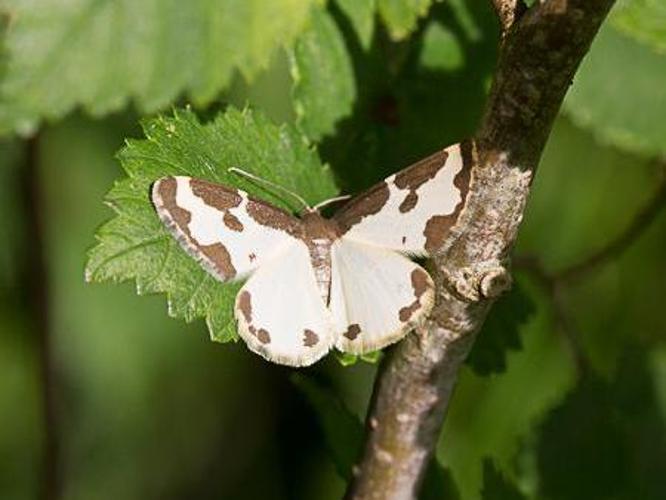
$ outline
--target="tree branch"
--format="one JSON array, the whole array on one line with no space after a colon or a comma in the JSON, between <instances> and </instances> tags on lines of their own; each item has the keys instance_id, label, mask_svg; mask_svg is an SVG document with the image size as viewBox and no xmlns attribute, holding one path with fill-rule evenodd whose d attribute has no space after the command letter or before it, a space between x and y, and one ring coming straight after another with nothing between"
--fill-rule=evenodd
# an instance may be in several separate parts
<instances>
[{"instance_id":1,"label":"tree branch","mask_svg":"<svg viewBox=\"0 0 666 500\"><path fill-rule=\"evenodd\" d=\"M531 7L506 33L483 120L474 140L472 179L466 203L449 244L435 260L435 278L438 288L438 302L428 322L399 344L384 361L376 383L373 404L368 420L368 434L364 454L346 496L351 499L410 499L415 497L438 439L460 366L466 357L494 299L509 283L507 259L523 214L533 175L556 116L575 72L614 0L550 0Z\"/></svg>"}]
</instances>

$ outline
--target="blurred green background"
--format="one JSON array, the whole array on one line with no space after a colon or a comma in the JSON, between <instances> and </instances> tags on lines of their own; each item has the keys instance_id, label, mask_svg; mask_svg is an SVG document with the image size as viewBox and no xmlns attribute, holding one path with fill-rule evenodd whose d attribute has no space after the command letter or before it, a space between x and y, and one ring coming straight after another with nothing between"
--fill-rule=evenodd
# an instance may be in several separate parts
<instances>
[{"instance_id":1,"label":"blurred green background","mask_svg":"<svg viewBox=\"0 0 666 500\"><path fill-rule=\"evenodd\" d=\"M57 475L64 499L154 498L340 499L345 487L335 455L355 437L332 434L325 418L336 415L293 380L292 370L267 364L239 343L211 343L202 320L188 323L168 318L164 296L136 296L133 284L84 284L86 250L94 244L95 229L112 215L102 198L122 172L114 156L127 138L142 138L139 119L152 112L140 103L90 115L85 98L82 107L66 113L46 112L30 140L8 131L0 147L0 499L36 498L43 493L44 395L39 318L45 317L53 367L49 380L54 412L49 431L57 438ZM666 164L666 34L645 22L649 2L627 2L603 29L577 77L541 162L517 246L517 288L497 305L460 380L437 452L437 461L448 470L460 498L666 499L666 210L662 210ZM406 28L380 9L373 37L362 43L345 2L329 3L326 10L341 32L353 71L356 99L333 133L321 134L319 153L333 167L342 190L354 192L436 149L472 134L480 116L497 52L497 24L488 4L471 0L437 3ZM237 71L216 97L194 107L204 121L231 104L263 110L276 124L300 119L292 106L293 61L281 50L266 51L270 64L246 78ZM359 421L364 418L377 366L361 361L346 368L332 356L300 374L339 399ZM547 276L584 260L623 233L647 205L652 218L617 253L575 279L552 286ZM186 94L158 104L161 111L191 101ZM19 101L7 84L1 93L9 110ZM5 130L25 131L1 112ZM8 37L5 59L17 48ZM38 299L45 292L47 315ZM435 485L432 498L444 498ZM54 79L44 85L67 85ZM653 4L654 16L665 13ZM11 13L16 1L3 6ZM38 273L43 255L44 275Z\"/></svg>"}]
</instances>

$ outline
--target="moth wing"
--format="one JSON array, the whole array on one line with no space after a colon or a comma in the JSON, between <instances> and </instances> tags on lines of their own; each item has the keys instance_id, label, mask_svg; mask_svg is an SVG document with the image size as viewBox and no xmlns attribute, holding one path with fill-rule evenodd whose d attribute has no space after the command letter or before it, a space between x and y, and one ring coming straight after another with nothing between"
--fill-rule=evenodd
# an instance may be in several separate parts
<instances>
[{"instance_id":1,"label":"moth wing","mask_svg":"<svg viewBox=\"0 0 666 500\"><path fill-rule=\"evenodd\" d=\"M466 142L449 147L389 177L353 199L339 210L334 217L347 239L370 244L414 255L431 255L441 247L457 219L466 198L470 177L471 143Z\"/></svg>"},{"instance_id":2,"label":"moth wing","mask_svg":"<svg viewBox=\"0 0 666 500\"><path fill-rule=\"evenodd\" d=\"M206 270L221 281L239 279L251 272L274 255L284 246L297 240L294 235L298 234L302 227L300 220L276 207L250 197L244 191L186 176L171 176L160 179L154 183L152 190L152 201L160 218L186 251L204 266Z\"/></svg>"},{"instance_id":3,"label":"moth wing","mask_svg":"<svg viewBox=\"0 0 666 500\"><path fill-rule=\"evenodd\" d=\"M320 294L307 246L299 241L290 245L277 256L260 267L240 290L236 298L235 313L239 333L250 349L270 361L291 366L308 366L324 356L331 348L335 338L332 327L330 312Z\"/></svg>"},{"instance_id":4,"label":"moth wing","mask_svg":"<svg viewBox=\"0 0 666 500\"><path fill-rule=\"evenodd\" d=\"M393 251L343 238L332 245L332 277L330 306L337 336L336 347L342 351L355 354L362 354L380 349L401 339L431 310L434 303L434 286L431 278L424 269L404 256Z\"/></svg>"}]
</instances>

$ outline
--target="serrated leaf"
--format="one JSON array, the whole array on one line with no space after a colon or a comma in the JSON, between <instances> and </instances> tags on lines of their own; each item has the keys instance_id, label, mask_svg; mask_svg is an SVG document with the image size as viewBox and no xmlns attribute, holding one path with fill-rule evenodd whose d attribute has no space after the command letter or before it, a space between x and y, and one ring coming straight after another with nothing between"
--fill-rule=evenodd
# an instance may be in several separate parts
<instances>
[{"instance_id":1,"label":"serrated leaf","mask_svg":"<svg viewBox=\"0 0 666 500\"><path fill-rule=\"evenodd\" d=\"M98 243L90 252L85 274L89 281L116 281L135 280L138 294L161 292L167 294L170 315L190 321L205 316L212 339L225 342L236 337L231 319L234 296L240 285L236 284L221 285L184 252L158 219L149 199L149 187L157 179L166 175L189 175L236 186L289 210L289 205L273 194L228 172L229 167L235 166L296 192L312 203L335 194L336 190L329 168L320 163L316 152L292 126L275 126L261 114L231 108L212 122L202 125L191 111L176 111L172 117L159 117L144 123L145 140L130 140L118 156L128 177L117 181L107 196L107 202L118 214L97 231Z\"/></svg>"},{"instance_id":2,"label":"serrated leaf","mask_svg":"<svg viewBox=\"0 0 666 500\"><path fill-rule=\"evenodd\" d=\"M399 40L405 38L410 32L414 30L419 19L427 14L429 8L433 0L377 0L378 4L378 11L387 27L391 37L395 40Z\"/></svg>"},{"instance_id":3,"label":"serrated leaf","mask_svg":"<svg viewBox=\"0 0 666 500\"><path fill-rule=\"evenodd\" d=\"M531 298L517 281L510 291L498 300L491 310L476 341L466 361L478 375L488 375L492 373L499 373L505 371L508 351L516 351L522 349L521 329L535 312L535 304Z\"/></svg>"},{"instance_id":4,"label":"serrated leaf","mask_svg":"<svg viewBox=\"0 0 666 500\"><path fill-rule=\"evenodd\" d=\"M342 11L348 16L355 31L358 36L361 46L367 50L370 45L374 29L374 18L375 14L376 0L336 0Z\"/></svg>"},{"instance_id":5,"label":"serrated leaf","mask_svg":"<svg viewBox=\"0 0 666 500\"><path fill-rule=\"evenodd\" d=\"M6 40L8 64L5 78L0 87L0 132L14 130L30 132L42 117L54 120L80 104L92 114L103 114L121 108L130 98L145 112L158 111L186 91L197 104L209 103L229 81L234 70L240 69L247 77L266 65L272 52L282 44L289 44L302 29L316 0L157 0L133 1L74 0L67 3L57 0L8 0L4 7L11 20Z\"/></svg>"},{"instance_id":6,"label":"serrated leaf","mask_svg":"<svg viewBox=\"0 0 666 500\"><path fill-rule=\"evenodd\" d=\"M337 121L351 112L356 95L356 90L352 64L341 33L332 17L323 8L315 7L312 12L311 25L299 37L290 53L290 64L293 83L293 97L297 121L310 138L316 139L333 132Z\"/></svg>"},{"instance_id":7,"label":"serrated leaf","mask_svg":"<svg viewBox=\"0 0 666 500\"><path fill-rule=\"evenodd\" d=\"M291 378L292 382L296 385L305 396L315 412L332 459L338 472L343 479L350 480L352 476L353 466L359 460L363 444L364 433L362 424L332 391L311 378L295 373ZM459 497L457 488L449 471L441 466L437 461L433 460L428 468L420 496L420 500L432 500L444 498L452 500L457 500Z\"/></svg>"},{"instance_id":8,"label":"serrated leaf","mask_svg":"<svg viewBox=\"0 0 666 500\"><path fill-rule=\"evenodd\" d=\"M666 53L666 3L662 0L626 0L617 4L611 13L609 20L618 30L642 43L647 44L658 52Z\"/></svg>"},{"instance_id":9,"label":"serrated leaf","mask_svg":"<svg viewBox=\"0 0 666 500\"><path fill-rule=\"evenodd\" d=\"M663 473L663 465L666 460L666 428L663 415L660 411L656 384L661 383L649 369L649 353L633 339L624 345L624 355L617 372L611 380L603 380L594 373L585 372L578 385L558 407L554 409L542 425L537 446L538 467L540 475L540 498L575 500L595 498L624 499L662 499L666 491L666 478Z\"/></svg>"},{"instance_id":10,"label":"serrated leaf","mask_svg":"<svg viewBox=\"0 0 666 500\"><path fill-rule=\"evenodd\" d=\"M539 294L539 289L526 282L524 286L529 286L529 295L538 301L537 313L525 324L523 337L524 347L520 352L508 352L506 371L496 376L481 377L466 369L461 371L454 398L450 406L438 449L437 455L443 465L450 469L463 499L479 500L483 481L481 463L488 456L511 480L522 484L521 470L517 470L516 454L524 440L530 436L534 425L541 421L550 409L556 406L570 388L574 377L573 363L553 329L548 309L548 299Z\"/></svg>"},{"instance_id":11,"label":"serrated leaf","mask_svg":"<svg viewBox=\"0 0 666 500\"><path fill-rule=\"evenodd\" d=\"M666 70L666 55L661 55L623 35L613 28L607 25L601 29L575 78L574 83L565 101L564 109L577 125L591 130L600 141L628 151L650 155L659 155L666 152ZM629 64L632 70L625 70Z\"/></svg>"},{"instance_id":12,"label":"serrated leaf","mask_svg":"<svg viewBox=\"0 0 666 500\"><path fill-rule=\"evenodd\" d=\"M483 487L481 493L482 500L525 500L526 498L511 481L498 471L491 459L487 458L483 462Z\"/></svg>"}]
</instances>

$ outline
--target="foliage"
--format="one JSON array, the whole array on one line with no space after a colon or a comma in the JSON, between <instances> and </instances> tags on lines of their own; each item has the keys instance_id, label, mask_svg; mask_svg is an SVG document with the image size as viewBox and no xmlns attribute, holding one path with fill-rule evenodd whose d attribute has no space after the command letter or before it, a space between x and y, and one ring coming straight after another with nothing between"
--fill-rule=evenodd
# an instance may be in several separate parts
<instances>
[{"instance_id":1,"label":"foliage","mask_svg":"<svg viewBox=\"0 0 666 500\"><path fill-rule=\"evenodd\" d=\"M659 0L625 0L619 1L610 18L610 22L621 31L639 41L647 44L657 51L662 53L666 53L666 4Z\"/></svg>"},{"instance_id":2,"label":"foliage","mask_svg":"<svg viewBox=\"0 0 666 500\"><path fill-rule=\"evenodd\" d=\"M281 0L270 2L258 0L204 0L183 3L177 0L136 2L131 0L112 2L85 0L63 3L57 0L27 2L18 0L9 0L5 8L13 22L7 36L8 67L0 89L0 130L15 129L21 131L33 130L41 116L54 120L81 104L96 116L121 108L131 97L144 113L163 108L186 90L197 104L209 103L229 82L234 70L239 69L249 76L265 66L272 51L298 34L306 21L312 0Z\"/></svg>"},{"instance_id":3,"label":"foliage","mask_svg":"<svg viewBox=\"0 0 666 500\"><path fill-rule=\"evenodd\" d=\"M293 82L293 96L298 122L309 137L317 140L323 135L333 132L333 128L338 119L350 113L355 96L355 87L350 59L341 33L331 16L324 9L318 8L313 11L311 26L298 38L291 52L291 71Z\"/></svg>"},{"instance_id":4,"label":"foliage","mask_svg":"<svg viewBox=\"0 0 666 500\"><path fill-rule=\"evenodd\" d=\"M535 311L535 306L531 298L518 283L514 285L511 291L497 301L486 320L480 333L466 361L478 375L487 375L491 373L500 373L506 370L506 358L509 350L520 350L522 346L519 330Z\"/></svg>"},{"instance_id":5,"label":"foliage","mask_svg":"<svg viewBox=\"0 0 666 500\"><path fill-rule=\"evenodd\" d=\"M481 494L482 500L524 500L526 497L509 481L496 469L491 459L485 459L483 462L483 488Z\"/></svg>"},{"instance_id":6,"label":"foliage","mask_svg":"<svg viewBox=\"0 0 666 500\"><path fill-rule=\"evenodd\" d=\"M259 113L231 109L210 123L202 125L191 111L176 112L172 118L162 117L144 122L145 140L129 142L118 156L128 177L117 182L106 198L118 216L101 227L97 234L99 242L90 253L85 277L90 281L135 279L139 294L161 292L167 294L170 315L188 320L205 316L212 339L223 341L235 338L235 329L231 320L231 309L238 286L234 284L224 286L217 282L183 251L157 218L148 196L150 185L156 180L167 175L189 175L227 184L238 184L248 192L267 198L275 204L288 209L289 205L255 185L237 180L227 169L236 166L300 194L312 204L336 193L329 169L320 163L315 152L292 126L276 127Z\"/></svg>"},{"instance_id":7,"label":"foliage","mask_svg":"<svg viewBox=\"0 0 666 500\"><path fill-rule=\"evenodd\" d=\"M226 171L236 165L298 192L313 203L339 192L355 193L429 153L472 134L480 120L497 56L499 33L491 2L470 0L198 0L194 1L6 0L0 4L0 132L6 135L38 131L38 200L25 194L26 142L4 136L0 145L0 359L0 497L36 497L42 438L40 369L31 319L42 313L31 306L23 285L34 264L24 257L34 238L27 230L25 206L37 202L41 207L51 335L58 371L66 498L92 498L104 490L111 497L340 498L362 446L362 423L381 353L321 363L296 375L263 362L240 345L215 346L206 341L199 321L189 325L167 319L162 296L137 299L129 286L85 286L81 281L83 254L97 225L97 239L89 255L85 276L91 281L133 281L139 294L166 293L169 315L190 321L205 317L211 336L220 342L236 338L229 321L236 284L221 285L204 273L179 247L160 224L148 199L149 184L165 174L182 173L235 184L289 210L284 200ZM515 269L517 286L494 306L460 378L421 498L477 499L664 498L666 487L660 467L666 460L666 318L663 313L666 222L663 211L626 251L562 287L558 295L529 269ZM655 164L666 154L666 52L663 3L658 0L620 1L578 71L538 171L515 253L540 261L546 273L557 273L603 248L627 226L662 182ZM272 122L270 106L294 111ZM110 185L106 200L115 213L110 221L100 201Z\"/></svg>"},{"instance_id":8,"label":"foliage","mask_svg":"<svg viewBox=\"0 0 666 500\"><path fill-rule=\"evenodd\" d=\"M656 396L653 380L648 370L649 364L642 350L630 345L626 346L621 366L613 380L605 381L590 373L584 375L578 386L551 414L542 424L537 455L540 475L542 479L541 492L544 497L555 499L628 498L658 499L662 497L666 483L660 464L666 460L666 431Z\"/></svg>"},{"instance_id":9,"label":"foliage","mask_svg":"<svg viewBox=\"0 0 666 500\"><path fill-rule=\"evenodd\" d=\"M565 110L579 126L591 129L601 141L628 151L649 155L666 154L666 124L662 118L666 113L666 86L662 85L666 78L666 54L653 51L651 47L642 45L607 25L601 30L593 44L592 50L583 63L565 103ZM619 70L626 61L631 61L631 70Z\"/></svg>"}]
</instances>

